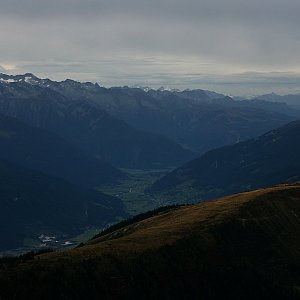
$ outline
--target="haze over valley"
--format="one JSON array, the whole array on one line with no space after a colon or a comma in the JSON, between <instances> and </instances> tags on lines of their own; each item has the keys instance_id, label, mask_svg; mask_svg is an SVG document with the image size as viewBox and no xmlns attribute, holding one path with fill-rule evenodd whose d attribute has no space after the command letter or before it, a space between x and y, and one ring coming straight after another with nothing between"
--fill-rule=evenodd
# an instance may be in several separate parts
<instances>
[{"instance_id":1,"label":"haze over valley","mask_svg":"<svg viewBox=\"0 0 300 300\"><path fill-rule=\"evenodd\" d=\"M4 258L8 255L19 255L31 251L39 253L81 245L85 249L85 242L96 233L104 230L101 236L127 226L165 211L176 209L169 205L196 203L239 192L285 183L290 184L300 179L299 166L299 121L300 113L297 100L300 95L287 96L265 95L251 99L241 99L206 90L178 90L119 87L107 88L88 82L80 82L69 79L58 81L39 78L29 72L23 75L0 75L0 123L1 215L2 229L1 234L2 268L9 269L23 261L31 262L35 258L34 254L12 259ZM251 279L248 287L257 285ZM132 217L118 225L111 225ZM35 296L38 290L35 286L33 292ZM19 286L25 288L21 280ZM6 288L6 292L10 295L10 290Z\"/></svg>"},{"instance_id":2,"label":"haze over valley","mask_svg":"<svg viewBox=\"0 0 300 300\"><path fill-rule=\"evenodd\" d=\"M300 299L300 69L299 18L300 2L272 0L251 1L235 0L152 0L51 0L2 0L0 12L0 221L0 300L29 299L109 299L202 299L206 300L233 299Z\"/></svg>"}]
</instances>

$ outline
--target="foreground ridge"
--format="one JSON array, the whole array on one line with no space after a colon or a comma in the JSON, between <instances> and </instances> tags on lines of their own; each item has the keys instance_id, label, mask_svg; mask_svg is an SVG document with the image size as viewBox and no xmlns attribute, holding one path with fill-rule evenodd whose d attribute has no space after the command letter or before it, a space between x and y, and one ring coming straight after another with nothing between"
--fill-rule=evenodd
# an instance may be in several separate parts
<instances>
[{"instance_id":1,"label":"foreground ridge","mask_svg":"<svg viewBox=\"0 0 300 300\"><path fill-rule=\"evenodd\" d=\"M48 299L80 299L85 296L91 299L155 299L236 299L266 299L271 297L275 299L298 299L300 282L299 268L300 256L300 241L298 237L300 232L300 183L290 185L282 185L230 196L209 202L175 208L161 212L154 216L129 225L90 241L82 247L59 253L50 253L37 256L33 260L14 267L6 267L3 263L0 275L0 288L2 299L20 299L25 296L36 300L42 295Z\"/></svg>"}]
</instances>

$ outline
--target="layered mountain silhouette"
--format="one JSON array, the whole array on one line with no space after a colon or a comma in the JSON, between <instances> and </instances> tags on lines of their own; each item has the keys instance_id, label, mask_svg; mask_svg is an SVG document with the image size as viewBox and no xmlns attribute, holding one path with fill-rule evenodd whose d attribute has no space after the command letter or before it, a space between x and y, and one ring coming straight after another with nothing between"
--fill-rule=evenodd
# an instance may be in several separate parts
<instances>
[{"instance_id":1,"label":"layered mountain silhouette","mask_svg":"<svg viewBox=\"0 0 300 300\"><path fill-rule=\"evenodd\" d=\"M296 94L284 95L283 96L273 93L269 93L271 94L267 94L256 97L253 99L256 100L260 101L262 100L270 102L286 103L287 104L291 107L293 107L299 110L300 110L300 94Z\"/></svg>"},{"instance_id":2,"label":"layered mountain silhouette","mask_svg":"<svg viewBox=\"0 0 300 300\"><path fill-rule=\"evenodd\" d=\"M106 195L98 191L73 185L64 180L60 179L35 171L28 169L14 163L0 160L0 250L12 249L23 246L25 238L36 238L42 234L46 234L65 235L70 236L81 233L87 227L93 226L101 228L110 223L115 222L117 218L121 218L127 216L122 203L120 199Z\"/></svg>"},{"instance_id":3,"label":"layered mountain silhouette","mask_svg":"<svg viewBox=\"0 0 300 300\"><path fill-rule=\"evenodd\" d=\"M163 91L155 91L151 90L147 92L140 89L124 88L113 88L106 90L102 89L97 94L89 97L103 109L118 118L123 120L137 128L162 134L195 151L202 153L212 149L258 136L272 129L285 124L297 118L300 113L284 104L267 102L264 106L261 101L256 103L253 101L236 101L229 97L225 97L215 93L198 90L192 91L177 92Z\"/></svg>"},{"instance_id":4,"label":"layered mountain silhouette","mask_svg":"<svg viewBox=\"0 0 300 300\"><path fill-rule=\"evenodd\" d=\"M92 228L106 228L92 239L69 250L43 254L30 252L20 257L0 257L0 299L237 299L300 299L300 239L300 184L295 182L300 180L300 121L293 121L300 116L296 98L278 96L273 94L243 101L210 91L200 90L176 90L126 87L106 88L89 82L83 83L68 79L60 82L40 78L29 73L15 76L0 74L0 251L26 247L45 247L44 238L52 240L55 248L63 247L78 235ZM116 193L131 205L137 205L139 189L167 170L149 170L178 166L175 170L158 180L145 191L150 195L142 194L143 200L159 204L204 202L191 205L162 207L129 219L121 199L104 194L95 189L105 185L107 191ZM131 177L115 167L143 169L130 173L135 175ZM226 195L218 200L203 201Z\"/></svg>"},{"instance_id":5,"label":"layered mountain silhouette","mask_svg":"<svg viewBox=\"0 0 300 300\"><path fill-rule=\"evenodd\" d=\"M60 253L52 253L36 256L26 261L25 258L13 261L2 259L0 266L0 294L3 299L39 299L43 294L43 299L162 299L299 299L300 276L298 271L300 247L299 233L300 229L300 188L298 183L294 185L283 185L232 196L200 204L160 210L155 216L138 221L128 222L78 248Z\"/></svg>"},{"instance_id":6,"label":"layered mountain silhouette","mask_svg":"<svg viewBox=\"0 0 300 300\"><path fill-rule=\"evenodd\" d=\"M0 75L0 98L7 99L0 105L4 108L0 112L21 118L18 108L23 104L27 109L22 108L23 113L30 107L41 112L37 105L50 106L47 110L53 113L59 111L61 116L68 117L63 108L67 105L69 110L76 110L72 113L73 125L82 128L84 122L86 127L92 124L97 128L94 136L84 141L85 150L104 148L102 151L94 150L98 156L104 157L107 161L120 166L138 166L145 164L144 159L148 161L147 165L177 165L184 160L177 157L180 156L187 160L192 156L185 153L169 140L163 139L162 135L181 145L199 153L203 153L212 149L258 136L272 129L285 124L295 119L300 115L299 111L291 108L286 105L268 101L236 101L229 97L213 92L201 90L171 91L163 89L157 90L125 87L121 88L103 88L97 84L77 82L69 79L61 82L57 82L46 79L40 79L31 74L15 76ZM49 128L55 132L66 135L72 142L77 141L81 142L82 136L74 137L59 128ZM159 148L154 146L151 150L157 153L157 161L148 153L143 154L152 145L146 140L150 140L155 145L162 144ZM115 148L119 148L120 143L124 146L124 156L120 164L120 158L116 158ZM171 146L176 150L169 158L163 153L160 157L160 152L170 151ZM21 104L11 100L20 97L24 100ZM37 98L35 102L28 102L28 98ZM43 116L44 124L49 122L48 118ZM116 134L120 140L118 145L115 139ZM128 144L134 145L128 149ZM105 149L105 144L109 150Z\"/></svg>"},{"instance_id":7,"label":"layered mountain silhouette","mask_svg":"<svg viewBox=\"0 0 300 300\"><path fill-rule=\"evenodd\" d=\"M14 77L1 82L0 103L0 113L14 117L28 124L54 132L75 145L88 154L119 167L136 168L159 168L168 166L175 166L187 161L195 156L194 153L182 147L171 140L159 134L146 132L133 128L123 121L116 118L110 115L93 102L85 98L76 99L65 96L47 86L35 84L35 77L23 76L19 82L19 77Z\"/></svg>"},{"instance_id":8,"label":"layered mountain silhouette","mask_svg":"<svg viewBox=\"0 0 300 300\"><path fill-rule=\"evenodd\" d=\"M242 191L249 190L274 184L286 182L292 182L300 179L300 121L296 121L277 129L269 132L255 139L253 139L230 146L224 147L210 151L198 158L180 167L154 183L148 191L155 194L159 194L164 198L174 201L191 201L194 199L202 200L211 199L220 196Z\"/></svg>"},{"instance_id":9,"label":"layered mountain silhouette","mask_svg":"<svg viewBox=\"0 0 300 300\"><path fill-rule=\"evenodd\" d=\"M32 169L65 179L75 184L90 186L95 186L114 184L120 180L126 178L126 174L106 163L86 154L59 136L48 131L29 126L22 122L14 118L0 115L0 159L15 162L28 168Z\"/></svg>"}]
</instances>

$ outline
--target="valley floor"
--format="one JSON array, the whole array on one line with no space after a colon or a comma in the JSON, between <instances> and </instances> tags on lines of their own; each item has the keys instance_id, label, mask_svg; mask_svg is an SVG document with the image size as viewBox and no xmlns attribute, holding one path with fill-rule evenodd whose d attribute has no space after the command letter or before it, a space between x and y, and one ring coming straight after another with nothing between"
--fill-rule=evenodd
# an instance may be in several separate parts
<instances>
[{"instance_id":1,"label":"valley floor","mask_svg":"<svg viewBox=\"0 0 300 300\"><path fill-rule=\"evenodd\" d=\"M144 194L144 189L152 184L157 180L172 170L169 169L151 170L123 169L126 173L130 175L128 179L122 181L117 185L101 187L98 189L107 194L120 198L123 202L128 213L132 216L151 210L161 206L166 205L163 202L145 193ZM61 236L55 233L49 235L45 232L44 236L39 235L35 237L29 236L24 239L23 247L16 249L12 249L9 251L0 252L0 257L7 256L17 256L32 251L39 251L40 249L47 248L63 250L69 249L83 242L85 242L100 232L104 228L86 228L86 230L77 236Z\"/></svg>"},{"instance_id":2,"label":"valley floor","mask_svg":"<svg viewBox=\"0 0 300 300\"><path fill-rule=\"evenodd\" d=\"M125 206L128 213L133 216L156 208L165 205L165 203L158 199L150 195L145 193L144 190L156 181L171 171L173 169L146 169L142 170L138 169L123 169L123 171L130 175L129 179L121 181L119 185L115 186L108 186L99 188L99 190L107 194L120 198L123 202Z\"/></svg>"}]
</instances>

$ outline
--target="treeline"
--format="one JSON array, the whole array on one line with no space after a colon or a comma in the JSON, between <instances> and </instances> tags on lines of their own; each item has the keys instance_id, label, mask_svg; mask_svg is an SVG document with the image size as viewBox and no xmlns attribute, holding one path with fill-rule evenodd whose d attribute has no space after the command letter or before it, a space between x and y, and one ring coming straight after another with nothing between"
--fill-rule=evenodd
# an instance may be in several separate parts
<instances>
[{"instance_id":1,"label":"treeline","mask_svg":"<svg viewBox=\"0 0 300 300\"><path fill-rule=\"evenodd\" d=\"M130 225L151 217L156 215L160 213L166 213L183 205L168 205L170 206L165 206L157 208L153 210L148 211L144 213L139 214L131 218L123 220L103 230L92 238L91 240L98 238Z\"/></svg>"},{"instance_id":2,"label":"treeline","mask_svg":"<svg viewBox=\"0 0 300 300\"><path fill-rule=\"evenodd\" d=\"M18 256L7 256L0 258L0 269L4 269L10 267L17 266L20 264L30 260L33 260L36 256L47 253L54 252L54 249L50 248L46 248L35 251L30 251L25 253Z\"/></svg>"}]
</instances>

